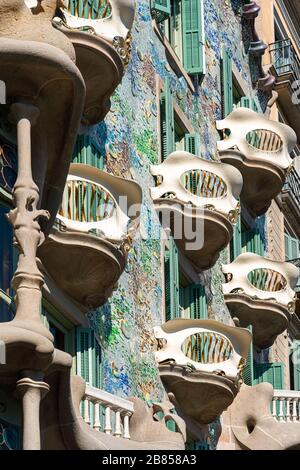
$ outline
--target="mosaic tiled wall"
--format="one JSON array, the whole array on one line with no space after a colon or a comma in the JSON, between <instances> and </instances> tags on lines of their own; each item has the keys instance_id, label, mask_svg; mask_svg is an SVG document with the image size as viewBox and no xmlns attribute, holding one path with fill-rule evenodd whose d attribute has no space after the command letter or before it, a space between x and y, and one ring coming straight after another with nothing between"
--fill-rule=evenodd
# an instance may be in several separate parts
<instances>
[{"instance_id":1,"label":"mosaic tiled wall","mask_svg":"<svg viewBox=\"0 0 300 470\"><path fill-rule=\"evenodd\" d=\"M197 92L193 95L184 78L178 78L167 62L164 47L153 29L148 1L139 0L133 31L132 58L121 85L113 97L111 110L104 123L90 130L96 144L106 156L106 168L115 174L135 178L143 188L144 202L141 229L141 236L136 239L125 272L119 282L119 286L110 301L98 312L93 312L89 317L101 340L103 348L104 381L103 385L106 390L122 395L137 395L150 403L161 398L163 393L154 360L152 326L162 322L162 285L160 243L159 239L150 239L153 232L159 233L159 225L149 194L149 188L154 184L148 168L158 162L157 108L156 103L156 73L163 79L167 76L178 104L193 124L195 131L200 133L202 153L206 158L216 158L216 142L220 137L215 127L215 120L221 118L220 52L222 42L231 51L235 65L249 87L249 95L253 95L248 56L244 51L248 27L243 26L240 14L242 1L205 0L206 54L207 72L201 85L194 84ZM222 276L219 263L228 261L227 250L221 255L220 260L212 270L203 274L210 306L209 313L211 317L227 323L232 321L224 303L221 291Z\"/></svg>"}]
</instances>

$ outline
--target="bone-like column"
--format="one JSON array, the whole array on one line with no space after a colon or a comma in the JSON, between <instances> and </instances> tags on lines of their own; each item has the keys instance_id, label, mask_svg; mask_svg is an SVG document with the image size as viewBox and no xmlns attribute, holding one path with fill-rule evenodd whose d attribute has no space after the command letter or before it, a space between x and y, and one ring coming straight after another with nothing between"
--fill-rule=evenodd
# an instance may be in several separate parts
<instances>
[{"instance_id":1,"label":"bone-like column","mask_svg":"<svg viewBox=\"0 0 300 470\"><path fill-rule=\"evenodd\" d=\"M49 390L49 385L42 381L43 375L34 371L23 371L24 378L20 379L17 383L17 393L22 398L23 418L23 450L41 450L40 418L40 402Z\"/></svg>"},{"instance_id":2,"label":"bone-like column","mask_svg":"<svg viewBox=\"0 0 300 470\"><path fill-rule=\"evenodd\" d=\"M49 212L42 210L37 210L37 206L39 199L39 190L32 177L31 154L31 129L35 124L39 116L39 112L38 108L30 104L16 103L11 106L10 120L17 125L18 159L18 176L13 191L13 200L15 208L8 213L8 218L14 229L15 241L20 253L18 265L12 283L16 293L16 301L17 307L15 319L19 321L35 321L40 323L40 314L41 290L44 280L42 275L38 268L36 260L37 247L43 242L44 238L38 222L39 217L44 217L49 218Z\"/></svg>"}]
</instances>

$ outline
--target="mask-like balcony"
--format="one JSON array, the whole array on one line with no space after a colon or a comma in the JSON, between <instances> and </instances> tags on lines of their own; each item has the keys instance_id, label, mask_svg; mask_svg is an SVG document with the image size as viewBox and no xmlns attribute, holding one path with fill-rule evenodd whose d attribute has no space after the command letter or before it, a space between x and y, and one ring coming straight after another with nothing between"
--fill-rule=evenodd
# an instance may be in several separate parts
<instances>
[{"instance_id":1,"label":"mask-like balcony","mask_svg":"<svg viewBox=\"0 0 300 470\"><path fill-rule=\"evenodd\" d=\"M224 132L224 140L218 142L218 148L222 162L229 163L238 169L243 177L243 187L241 193L241 201L246 205L253 216L259 216L266 212L272 201L280 192L284 184L286 176L291 167L292 161L289 154L297 143L296 133L289 126L268 119L262 115L246 108L237 108L225 119L217 122L217 129Z\"/></svg>"},{"instance_id":2,"label":"mask-like balcony","mask_svg":"<svg viewBox=\"0 0 300 470\"><path fill-rule=\"evenodd\" d=\"M127 253L131 244L131 239L137 226L142 198L142 192L140 186L133 181L114 176L91 166L80 164L72 164L64 192L62 204L57 217L57 222L50 235L40 249L39 255L48 273L67 294L85 308L95 308L105 302L110 295L126 265Z\"/></svg>"},{"instance_id":3,"label":"mask-like balcony","mask_svg":"<svg viewBox=\"0 0 300 470\"><path fill-rule=\"evenodd\" d=\"M135 0L94 0L89 2L80 0L66 0L66 7L60 10L61 14L55 17L54 21L58 29L64 33L70 40L74 47L76 55L76 63L81 72L86 84L87 93L84 117L85 123L94 124L103 119L109 108L109 98L122 79L124 68L129 62L131 43L130 29L133 23L135 11Z\"/></svg>"},{"instance_id":4,"label":"mask-like balcony","mask_svg":"<svg viewBox=\"0 0 300 470\"><path fill-rule=\"evenodd\" d=\"M233 231L233 225L237 219L239 211L238 199L242 188L242 178L240 173L231 166L222 163L205 160L194 155L183 151L177 151L170 154L162 164L151 167L151 174L156 177L156 187L150 189L151 195L160 218L163 228L170 228L179 248L192 263L197 271L205 270L213 266L218 258L220 251L226 247L232 237Z\"/></svg>"},{"instance_id":5,"label":"mask-like balcony","mask_svg":"<svg viewBox=\"0 0 300 470\"><path fill-rule=\"evenodd\" d=\"M238 318L241 326L246 327L251 324L253 328L253 343L260 349L268 348L273 344L277 336L283 332L287 327L295 308L295 289L299 276L299 271L297 267L290 263L273 261L252 253L242 253L230 264L224 265L222 269L227 281L223 286L225 301L233 317Z\"/></svg>"},{"instance_id":6,"label":"mask-like balcony","mask_svg":"<svg viewBox=\"0 0 300 470\"><path fill-rule=\"evenodd\" d=\"M161 326L154 329L158 344L156 355L161 378L168 392L172 392L185 415L192 418L201 424L207 424L215 420L233 401L238 392L241 380L241 372L245 363L251 339L251 333L245 329L228 326L213 320L177 320L170 321Z\"/></svg>"}]
</instances>

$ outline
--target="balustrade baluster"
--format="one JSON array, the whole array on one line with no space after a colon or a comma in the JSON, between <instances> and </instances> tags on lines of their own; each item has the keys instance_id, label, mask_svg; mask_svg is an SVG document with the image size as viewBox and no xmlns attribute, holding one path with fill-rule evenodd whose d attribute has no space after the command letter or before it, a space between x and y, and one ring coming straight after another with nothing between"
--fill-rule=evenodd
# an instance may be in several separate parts
<instances>
[{"instance_id":1,"label":"balustrade baluster","mask_svg":"<svg viewBox=\"0 0 300 470\"><path fill-rule=\"evenodd\" d=\"M90 403L88 398L87 397L84 401L84 419L87 424L90 424Z\"/></svg>"},{"instance_id":2,"label":"balustrade baluster","mask_svg":"<svg viewBox=\"0 0 300 470\"><path fill-rule=\"evenodd\" d=\"M95 402L94 413L94 429L95 429L99 431L101 427L100 418L100 406L99 402Z\"/></svg>"},{"instance_id":3,"label":"balustrade baluster","mask_svg":"<svg viewBox=\"0 0 300 470\"><path fill-rule=\"evenodd\" d=\"M294 398L292 401L292 421L295 422L297 421L297 403L299 399L298 398Z\"/></svg>"},{"instance_id":4,"label":"balustrade baluster","mask_svg":"<svg viewBox=\"0 0 300 470\"><path fill-rule=\"evenodd\" d=\"M124 427L123 438L126 439L130 439L130 433L129 424L130 416L128 413L124 415L123 422Z\"/></svg>"},{"instance_id":5,"label":"balustrade baluster","mask_svg":"<svg viewBox=\"0 0 300 470\"><path fill-rule=\"evenodd\" d=\"M123 436L122 435L121 417L120 410L116 410L115 415L115 429L114 436L119 437Z\"/></svg>"},{"instance_id":6,"label":"balustrade baluster","mask_svg":"<svg viewBox=\"0 0 300 470\"><path fill-rule=\"evenodd\" d=\"M277 397L273 397L272 406L272 415L275 420L277 420Z\"/></svg>"},{"instance_id":7,"label":"balustrade baluster","mask_svg":"<svg viewBox=\"0 0 300 470\"><path fill-rule=\"evenodd\" d=\"M278 414L279 421L284 421L285 416L284 413L284 404L285 398L281 397L279 399L279 416Z\"/></svg>"},{"instance_id":8,"label":"balustrade baluster","mask_svg":"<svg viewBox=\"0 0 300 470\"><path fill-rule=\"evenodd\" d=\"M104 432L107 434L111 434L112 430L111 423L111 409L109 405L108 404L105 408L105 425Z\"/></svg>"}]
</instances>

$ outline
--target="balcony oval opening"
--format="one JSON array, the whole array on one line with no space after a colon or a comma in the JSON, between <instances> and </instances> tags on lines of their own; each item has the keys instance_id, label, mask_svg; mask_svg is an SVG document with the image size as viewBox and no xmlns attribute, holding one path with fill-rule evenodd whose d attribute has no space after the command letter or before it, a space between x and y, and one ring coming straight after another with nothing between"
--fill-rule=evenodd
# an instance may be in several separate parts
<instances>
[{"instance_id":1,"label":"balcony oval opening","mask_svg":"<svg viewBox=\"0 0 300 470\"><path fill-rule=\"evenodd\" d=\"M280 136L272 131L268 130L260 129L256 129L258 130L253 130L249 132L246 136L246 140L249 146L249 147L253 148L262 152L266 152L275 153L281 151L283 146L283 142Z\"/></svg>"},{"instance_id":2,"label":"balcony oval opening","mask_svg":"<svg viewBox=\"0 0 300 470\"><path fill-rule=\"evenodd\" d=\"M233 354L233 347L230 341L223 335L213 332L200 332L189 336L184 341L181 348L184 354L190 359L195 362L206 364L220 363L229 360Z\"/></svg>"},{"instance_id":3,"label":"balcony oval opening","mask_svg":"<svg viewBox=\"0 0 300 470\"><path fill-rule=\"evenodd\" d=\"M191 170L184 173L181 177L181 183L187 191L196 196L202 198L218 198L225 197L227 191L227 187L225 182L222 178L215 174L209 171L196 169L198 170Z\"/></svg>"},{"instance_id":4,"label":"balcony oval opening","mask_svg":"<svg viewBox=\"0 0 300 470\"><path fill-rule=\"evenodd\" d=\"M263 291L274 292L278 292L283 290L287 287L287 282L283 275L276 271L270 269L264 268L260 268L252 271L248 274L248 279L251 284L256 288Z\"/></svg>"},{"instance_id":5,"label":"balcony oval opening","mask_svg":"<svg viewBox=\"0 0 300 470\"><path fill-rule=\"evenodd\" d=\"M98 184L88 181L76 179L67 181L65 188L61 207L59 213L62 217L79 222L98 222L112 217L115 207L115 202L112 196L105 188Z\"/></svg>"},{"instance_id":6,"label":"balcony oval opening","mask_svg":"<svg viewBox=\"0 0 300 470\"><path fill-rule=\"evenodd\" d=\"M103 19L109 17L111 14L111 7L110 3L106 0L95 0L92 2L78 2L78 0L68 0L66 10L67 8L68 13L72 15L80 18L91 19Z\"/></svg>"}]
</instances>

